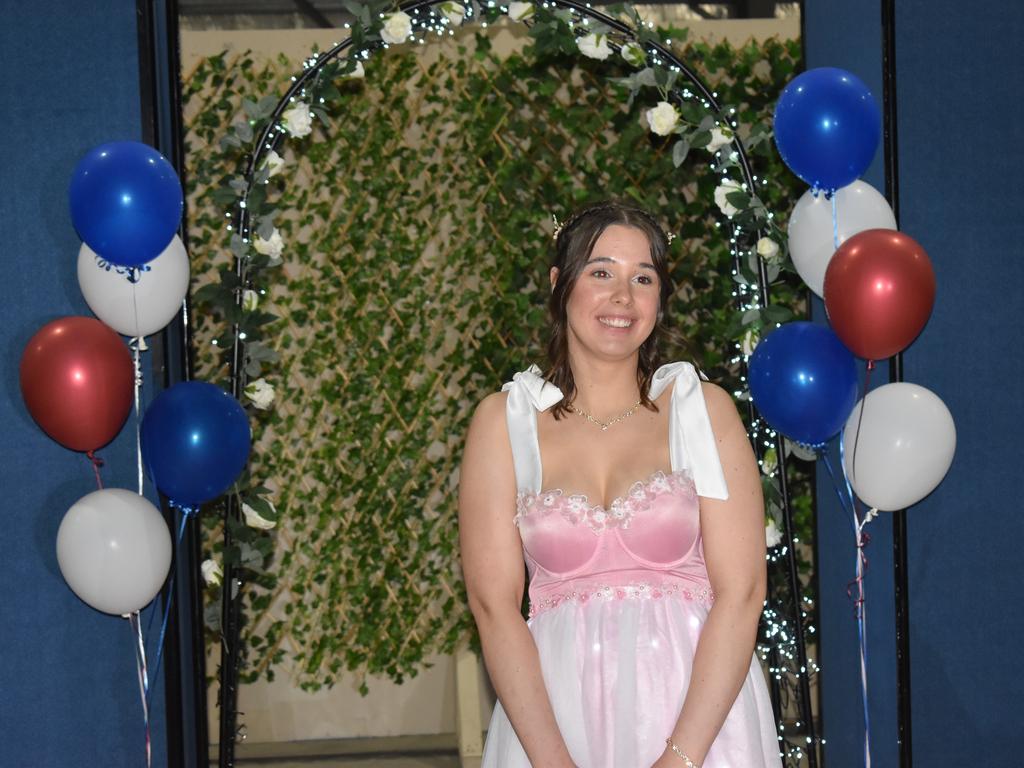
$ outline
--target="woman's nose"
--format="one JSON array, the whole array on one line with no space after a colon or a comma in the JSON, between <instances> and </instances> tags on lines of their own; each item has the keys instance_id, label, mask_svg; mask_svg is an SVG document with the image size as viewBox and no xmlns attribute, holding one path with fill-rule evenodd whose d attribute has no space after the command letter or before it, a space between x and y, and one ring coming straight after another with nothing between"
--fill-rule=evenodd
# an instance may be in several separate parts
<instances>
[{"instance_id":1,"label":"woman's nose","mask_svg":"<svg viewBox=\"0 0 1024 768\"><path fill-rule=\"evenodd\" d=\"M618 283L616 284L612 298L613 302L627 306L632 305L632 285L627 281L626 283Z\"/></svg>"}]
</instances>

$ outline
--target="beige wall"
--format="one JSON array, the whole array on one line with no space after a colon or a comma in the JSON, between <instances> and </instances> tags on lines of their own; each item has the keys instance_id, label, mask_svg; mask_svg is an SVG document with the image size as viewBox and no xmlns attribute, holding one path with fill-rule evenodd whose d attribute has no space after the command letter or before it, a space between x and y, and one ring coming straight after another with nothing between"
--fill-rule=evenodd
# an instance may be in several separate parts
<instances>
[{"instance_id":1,"label":"beige wall","mask_svg":"<svg viewBox=\"0 0 1024 768\"><path fill-rule=\"evenodd\" d=\"M343 676L332 689L310 694L298 688L283 668L273 683L263 681L241 687L239 700L240 724L244 724L248 741L257 743L418 734L449 734L455 732L455 700L454 663L450 657L432 658L434 666L400 686L377 678L369 681L370 694L363 698L358 692L356 679ZM248 50L257 56L275 57L281 54L300 60L316 46L324 52L345 36L344 30L257 30L224 32L181 30L182 68L186 78L200 59L226 50L238 53ZM778 20L688 21L691 38L717 42L726 40L735 44L776 36L793 39L799 35L799 19ZM511 50L523 44L522 28L506 24L497 31L496 50ZM481 717L486 725L493 706L493 696L486 684L480 692ZM211 735L218 733L215 686L210 692ZM211 658L208 669L217 669L216 660ZM430 56L430 45L423 52Z\"/></svg>"}]
</instances>

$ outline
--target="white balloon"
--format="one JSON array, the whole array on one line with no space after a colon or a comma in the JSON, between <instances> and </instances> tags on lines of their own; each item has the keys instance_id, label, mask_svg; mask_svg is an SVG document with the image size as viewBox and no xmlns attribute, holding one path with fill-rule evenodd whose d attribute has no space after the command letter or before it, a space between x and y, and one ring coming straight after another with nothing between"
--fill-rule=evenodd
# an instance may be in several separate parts
<instances>
[{"instance_id":1,"label":"white balloon","mask_svg":"<svg viewBox=\"0 0 1024 768\"><path fill-rule=\"evenodd\" d=\"M836 249L833 227L832 202L820 193L816 196L809 190L804 193L795 206L789 221L788 232L790 253L797 272L814 293L822 298L824 277L828 265ZM886 199L870 185L862 181L856 181L836 192L836 214L839 245L857 233L870 229L898 229L895 217Z\"/></svg>"},{"instance_id":2,"label":"white balloon","mask_svg":"<svg viewBox=\"0 0 1024 768\"><path fill-rule=\"evenodd\" d=\"M172 555L171 537L163 517L153 504L143 497L125 489L105 489L90 493L75 503L64 516L57 535L57 557L61 571L70 588L86 603L100 611L117 615L129 614L146 606L159 592L167 577Z\"/></svg>"},{"instance_id":3,"label":"white balloon","mask_svg":"<svg viewBox=\"0 0 1024 768\"><path fill-rule=\"evenodd\" d=\"M125 273L127 268L109 263L83 243L78 257L78 279L84 297L91 310L100 320L119 333L130 337L147 336L160 330L174 318L184 301L189 286L189 265L187 253L179 237L175 236L171 243L159 256L142 266L136 283L130 282Z\"/></svg>"},{"instance_id":4,"label":"white balloon","mask_svg":"<svg viewBox=\"0 0 1024 768\"><path fill-rule=\"evenodd\" d=\"M856 495L869 506L886 511L903 509L920 501L935 489L945 476L952 462L956 445L956 430L952 416L943 401L928 389L912 383L892 383L873 390L857 404L848 419L843 434L844 467Z\"/></svg>"}]
</instances>

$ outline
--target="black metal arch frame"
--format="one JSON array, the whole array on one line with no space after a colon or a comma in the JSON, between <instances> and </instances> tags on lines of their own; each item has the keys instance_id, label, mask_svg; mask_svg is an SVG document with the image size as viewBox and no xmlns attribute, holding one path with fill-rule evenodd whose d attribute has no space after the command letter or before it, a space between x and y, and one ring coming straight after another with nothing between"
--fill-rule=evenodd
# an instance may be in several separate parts
<instances>
[{"instance_id":1,"label":"black metal arch frame","mask_svg":"<svg viewBox=\"0 0 1024 768\"><path fill-rule=\"evenodd\" d=\"M241 598L235 589L225 588L222 609L223 652L220 673L219 710L219 767L228 768L234 765L237 728L237 700L240 657L238 652ZM797 669L801 672L792 688L798 699L799 718L805 729L800 736L800 744L781 744L784 755L794 750L798 756L806 756L809 768L817 768L819 743L810 698L809 675L802 618L802 600L794 548L788 544L783 559L790 603L787 615L791 618ZM279 123L285 110L328 63L336 60L352 47L354 40L350 37L325 52L309 59L306 68L294 77L291 86L278 103L256 145L256 152L250 157L245 174L248 191L253 190L256 174L268 152L278 147L286 135ZM642 43L649 60L679 72L711 115L722 116L722 109L715 95L695 72L660 43L650 41ZM547 0L546 6L570 11L576 21L591 20L607 26L624 42L636 41L636 32L628 25L575 0ZM792 543L794 535L792 515L786 479L785 449L783 436L775 435L775 446L778 462L779 487L782 499L785 541ZM239 398L244 388L244 343L235 327L231 358L232 395ZM748 189L752 192L757 188L746 151L737 134L732 145L737 154L740 172ZM412 17L415 25L421 11L430 11L446 0L411 0L399 8ZM248 209L240 204L234 219L235 231L245 239L250 236L251 224ZM758 297L761 307L770 304L765 263L758 259ZM771 675L770 682L773 704L781 726L782 693L779 675ZM223 584L236 584L239 575L233 565L225 562ZM240 511L230 496L224 514L237 519ZM375 40L366 44L360 54L364 56L385 45ZM773 645L770 665L777 670L782 666L778 650ZM232 546L230 528L225 526L224 550ZM244 264L236 259L236 274L243 278ZM673 88L673 96L682 100L683 87ZM755 450L761 456L761 441L755 441ZM611 47L617 48L622 44L612 38ZM738 269L740 256L737 248L734 252ZM757 416L750 404L750 414L753 420ZM780 739L786 738L780 728Z\"/></svg>"}]
</instances>

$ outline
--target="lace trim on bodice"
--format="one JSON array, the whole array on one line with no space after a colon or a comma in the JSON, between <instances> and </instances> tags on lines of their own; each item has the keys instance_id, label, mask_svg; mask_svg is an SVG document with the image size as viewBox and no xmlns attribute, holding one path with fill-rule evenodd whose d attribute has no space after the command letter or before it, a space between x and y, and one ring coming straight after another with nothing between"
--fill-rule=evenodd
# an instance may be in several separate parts
<instances>
[{"instance_id":1,"label":"lace trim on bodice","mask_svg":"<svg viewBox=\"0 0 1024 768\"><path fill-rule=\"evenodd\" d=\"M631 584L614 586L601 584L569 591L558 592L530 601L528 617L531 619L540 614L558 607L568 602L583 605L596 600L626 600L674 598L703 603L709 606L714 600L714 594L709 585L691 588L672 582L657 584L639 582Z\"/></svg>"},{"instance_id":2,"label":"lace trim on bodice","mask_svg":"<svg viewBox=\"0 0 1024 768\"><path fill-rule=\"evenodd\" d=\"M613 500L608 507L598 504L591 504L586 494L566 495L562 489L553 489L536 493L520 492L517 497L517 513L513 521L518 526L527 515L560 513L574 525L585 525L597 533L612 528L628 528L634 516L648 508L654 500L664 494L676 492L695 498L697 494L694 482L688 470L682 469L669 473L659 470L646 479L634 483L626 494Z\"/></svg>"}]
</instances>

